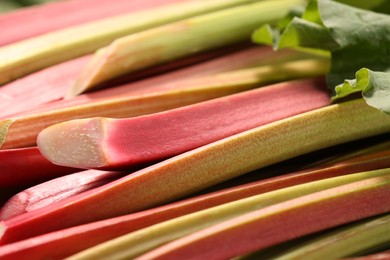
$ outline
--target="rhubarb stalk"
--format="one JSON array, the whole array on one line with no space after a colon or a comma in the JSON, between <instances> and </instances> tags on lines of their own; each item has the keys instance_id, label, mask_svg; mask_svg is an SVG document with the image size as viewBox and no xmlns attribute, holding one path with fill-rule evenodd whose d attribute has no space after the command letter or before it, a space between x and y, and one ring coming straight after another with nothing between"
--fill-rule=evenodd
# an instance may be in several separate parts
<instances>
[{"instance_id":1,"label":"rhubarb stalk","mask_svg":"<svg viewBox=\"0 0 390 260\"><path fill-rule=\"evenodd\" d=\"M227 72L263 66L262 67L284 63L285 66L287 62L309 59L318 57L317 55L285 49L275 53L271 48L267 47L252 46L248 47L235 45L230 47L199 54L190 57L191 62L195 64L171 71L164 69L164 73L147 77L133 82L134 78L129 78L132 82L106 89L80 95L71 99L62 100L39 106L24 112L23 115L46 111L55 109L84 104L104 98L118 97L120 95L124 95L128 96L133 95L148 94L159 91L186 88L197 85L201 86L205 84L204 78L212 75L216 75ZM26 77L29 83L33 79L43 85L43 88L55 88L55 86L46 83L48 81L40 81L41 77L35 77L35 74L41 74L38 72ZM75 77L65 78L59 75L58 81L67 81L70 87L75 81ZM300 71L307 69L309 78L310 73L310 67L305 68L297 64L296 69ZM170 70L172 63L160 65ZM60 65L52 66L54 74L58 74L54 68ZM54 75L50 75L56 83L57 85L57 80ZM324 58L324 67L328 68L327 62ZM148 70L155 70L157 67L153 67ZM213 86L215 81L209 81ZM71 67L72 61L67 62ZM320 74L321 68L320 69L316 75ZM28 87L23 86L23 88L28 90ZM80 71L82 68L77 66ZM70 70L74 70L73 66ZM16 84L9 83L15 86ZM292 69L291 73L294 74Z\"/></svg>"},{"instance_id":2,"label":"rhubarb stalk","mask_svg":"<svg viewBox=\"0 0 390 260\"><path fill-rule=\"evenodd\" d=\"M309 234L358 220L388 212L390 211L390 204L388 198L390 194L390 177L387 175L363 180L316 192L244 214L238 217L230 219L186 236L148 252L137 259L216 259L226 259L267 247ZM124 251L117 251L118 256Z\"/></svg>"},{"instance_id":3,"label":"rhubarb stalk","mask_svg":"<svg viewBox=\"0 0 390 260\"><path fill-rule=\"evenodd\" d=\"M0 85L33 72L67 60L91 53L97 49L105 46L117 38L123 36L133 33L142 31L153 27L198 15L252 2L251 0L218 0L214 1L188 1L140 11L101 20L52 32L6 46L0 49Z\"/></svg>"},{"instance_id":4,"label":"rhubarb stalk","mask_svg":"<svg viewBox=\"0 0 390 260\"><path fill-rule=\"evenodd\" d=\"M360 99L330 106L274 122L224 139L196 149L143 169L106 185L49 206L14 218L0 224L2 232L0 239L2 244L60 229L138 211L168 202L260 168L320 149L355 140L384 133L390 132L390 118L385 114L367 105L364 100ZM62 218L66 215L66 220Z\"/></svg>"},{"instance_id":5,"label":"rhubarb stalk","mask_svg":"<svg viewBox=\"0 0 390 260\"><path fill-rule=\"evenodd\" d=\"M114 238L160 222L215 206L256 195L295 185L351 173L386 168L390 167L390 151L375 154L375 159L370 156L361 156L359 161L355 158L353 163L344 162L325 168L314 170L310 170L286 174L280 176L233 187L218 191L205 194L136 213L78 226L71 228L50 233L13 243L8 246L0 247L0 259L23 259L27 256L33 258L41 259L46 258L57 259L61 259L75 253ZM263 175L267 173L266 168L265 171L260 170L255 173Z\"/></svg>"},{"instance_id":6,"label":"rhubarb stalk","mask_svg":"<svg viewBox=\"0 0 390 260\"><path fill-rule=\"evenodd\" d=\"M191 54L239 42L248 40L252 32L263 23L274 23L285 15L292 7L303 4L304 0L280 0L278 1L262 1L258 3L240 6L208 14L198 16L159 27L118 39L107 47L98 50L73 87L67 92L67 97L71 97L91 89L104 82L122 75L153 65L170 61Z\"/></svg>"},{"instance_id":7,"label":"rhubarb stalk","mask_svg":"<svg viewBox=\"0 0 390 260\"><path fill-rule=\"evenodd\" d=\"M28 148L10 149L4 150L0 150L0 188L13 187L24 187L36 184L43 181L79 171L80 169L59 166L53 164L41 155L37 147L30 147Z\"/></svg>"},{"instance_id":8,"label":"rhubarb stalk","mask_svg":"<svg viewBox=\"0 0 390 260\"><path fill-rule=\"evenodd\" d=\"M53 3L16 10L0 16L0 26L2 29L0 36L0 46L9 44L39 35L53 31L90 22L109 17L139 10L155 7L169 3L178 2L178 0L154 0L150 1L138 0L116 0L114 4L110 3L105 0L69 0L65 1L56 1ZM47 22L48 16L56 17ZM13 1L12 4L17 6L16 1ZM1 1L1 5L5 1Z\"/></svg>"},{"instance_id":9,"label":"rhubarb stalk","mask_svg":"<svg viewBox=\"0 0 390 260\"><path fill-rule=\"evenodd\" d=\"M338 259L365 252L387 244L390 242L390 214L385 215L362 221L345 226L343 226L333 231L318 236L303 243L298 243L290 247L286 250L266 257L274 259L286 260L313 259Z\"/></svg>"},{"instance_id":10,"label":"rhubarb stalk","mask_svg":"<svg viewBox=\"0 0 390 260\"><path fill-rule=\"evenodd\" d=\"M0 209L0 220L6 220L18 215L38 209L56 202L83 192L90 189L101 186L124 175L124 173L118 172L111 172L92 170L87 171L83 171L56 178L29 188L18 193L9 199ZM45 169L42 166L41 169Z\"/></svg>"},{"instance_id":11,"label":"rhubarb stalk","mask_svg":"<svg viewBox=\"0 0 390 260\"><path fill-rule=\"evenodd\" d=\"M119 118L136 116L158 112L224 96L260 86L270 82L309 76L323 75L328 69L328 59L309 58L298 61L292 61L282 65L275 64L239 71L235 71L183 81L168 83L145 90L131 92L132 87L145 87L144 83L124 86L129 94L118 94L118 96L111 96L105 91L96 95L91 94L92 102L89 95L80 100L66 102L66 106L55 104L21 115L0 120L0 148L5 149L23 147L36 145L36 139L39 132L50 125L77 118L99 117L108 117ZM109 89L117 93L124 90ZM283 73L275 73L275 71L283 71ZM110 97L104 99L105 94Z\"/></svg>"},{"instance_id":12,"label":"rhubarb stalk","mask_svg":"<svg viewBox=\"0 0 390 260\"><path fill-rule=\"evenodd\" d=\"M1 117L30 109L34 106L52 101L59 100L63 98L65 92L74 81L79 73L80 68L86 64L90 57L91 56L81 57L37 72L5 85L0 88L0 117Z\"/></svg>"},{"instance_id":13,"label":"rhubarb stalk","mask_svg":"<svg viewBox=\"0 0 390 260\"><path fill-rule=\"evenodd\" d=\"M278 120L328 105L330 97L323 81L312 79L277 84L185 107L145 116L123 119L98 118L69 121L48 127L39 134L37 140L38 146L43 155L55 164L80 168L123 169L153 163L232 135ZM158 128L152 126L157 124Z\"/></svg>"},{"instance_id":14,"label":"rhubarb stalk","mask_svg":"<svg viewBox=\"0 0 390 260\"><path fill-rule=\"evenodd\" d=\"M88 249L69 259L71 259L132 259L146 252L166 243L222 222L253 211L309 194L365 179L381 176L389 176L390 169L344 176L295 186L284 189L279 189L275 191L255 196L225 204L164 222L152 226L129 234Z\"/></svg>"}]
</instances>

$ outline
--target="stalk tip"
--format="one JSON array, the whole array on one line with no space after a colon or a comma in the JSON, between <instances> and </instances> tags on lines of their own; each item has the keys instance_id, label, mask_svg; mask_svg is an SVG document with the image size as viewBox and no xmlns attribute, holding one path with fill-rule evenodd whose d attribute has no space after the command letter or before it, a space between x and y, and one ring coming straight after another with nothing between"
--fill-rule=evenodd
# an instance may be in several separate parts
<instances>
[{"instance_id":1,"label":"stalk tip","mask_svg":"<svg viewBox=\"0 0 390 260\"><path fill-rule=\"evenodd\" d=\"M41 131L38 136L37 141L38 147L43 156L53 163L59 165L78 168L97 168L105 165L105 160L103 152L101 148L101 144L103 133L103 118L92 118L90 119L79 119L53 125Z\"/></svg>"},{"instance_id":2,"label":"stalk tip","mask_svg":"<svg viewBox=\"0 0 390 260\"><path fill-rule=\"evenodd\" d=\"M0 121L0 148L2 147L6 140L7 134L8 134L8 130L13 121L11 120L2 120L4 121Z\"/></svg>"}]
</instances>

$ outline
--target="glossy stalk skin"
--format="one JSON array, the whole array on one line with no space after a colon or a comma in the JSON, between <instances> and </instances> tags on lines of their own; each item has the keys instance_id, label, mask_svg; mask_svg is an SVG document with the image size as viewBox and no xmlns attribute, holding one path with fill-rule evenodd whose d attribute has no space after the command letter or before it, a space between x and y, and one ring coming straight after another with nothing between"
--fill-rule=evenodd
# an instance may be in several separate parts
<instances>
[{"instance_id":1,"label":"glossy stalk skin","mask_svg":"<svg viewBox=\"0 0 390 260\"><path fill-rule=\"evenodd\" d=\"M15 2L11 0L5 0L0 2L0 15L7 12L10 12L17 9L23 7L20 4Z\"/></svg>"},{"instance_id":2,"label":"glossy stalk skin","mask_svg":"<svg viewBox=\"0 0 390 260\"><path fill-rule=\"evenodd\" d=\"M66 1L58 1L53 3L25 8L4 14L0 15L0 26L2 29L0 36L0 46L6 45L46 33L57 30L113 16L135 11L175 2L179 0L155 0L151 1L135 0L131 1L125 0L116 0L115 5L104 0L68 0ZM52 16L56 18L47 23L47 16ZM90 8L91 5L95 8Z\"/></svg>"},{"instance_id":3,"label":"glossy stalk skin","mask_svg":"<svg viewBox=\"0 0 390 260\"><path fill-rule=\"evenodd\" d=\"M271 259L289 260L308 259L340 259L372 250L390 243L390 214L386 214L380 216L343 226L334 230L318 236L303 243L298 243L284 251L271 255L266 255ZM255 259L255 254L248 259ZM257 257L261 256L257 253Z\"/></svg>"},{"instance_id":4,"label":"glossy stalk skin","mask_svg":"<svg viewBox=\"0 0 390 260\"><path fill-rule=\"evenodd\" d=\"M12 149L4 150L0 150L0 188L13 187L15 188L20 187L24 187L61 176L79 171L80 169L59 166L53 164L42 156L37 147L31 147L27 148Z\"/></svg>"},{"instance_id":5,"label":"glossy stalk skin","mask_svg":"<svg viewBox=\"0 0 390 260\"><path fill-rule=\"evenodd\" d=\"M294 78L323 75L328 68L328 59L309 58L286 63L282 67L276 64L263 66L240 71L235 71L176 82L167 83L156 87L127 93L105 97L101 94L85 96L83 100L70 100L65 106L49 105L41 110L34 110L30 113L25 113L0 120L0 149L16 148L36 145L36 139L39 132L45 128L56 123L78 118L99 117L125 118L158 112L228 95L261 86L270 82L284 80L288 78ZM113 88L104 92L116 93L123 90ZM273 73L276 69L285 73Z\"/></svg>"},{"instance_id":6,"label":"glossy stalk skin","mask_svg":"<svg viewBox=\"0 0 390 260\"><path fill-rule=\"evenodd\" d=\"M192 17L163 26L157 27L124 37L116 39L112 44L97 51L91 61L83 71L73 87L67 92L66 97L71 97L92 89L97 85L125 74L158 64L159 64L204 51L248 40L254 30L264 23L274 23L288 13L291 8L305 4L305 0L280 0L276 1L261 1L257 3L249 4Z\"/></svg>"},{"instance_id":7,"label":"glossy stalk skin","mask_svg":"<svg viewBox=\"0 0 390 260\"><path fill-rule=\"evenodd\" d=\"M76 59L53 66L22 78L0 87L0 118L12 114L28 110L38 105L62 99L65 92L74 81L82 67L86 64L90 57L87 56Z\"/></svg>"},{"instance_id":8,"label":"glossy stalk skin","mask_svg":"<svg viewBox=\"0 0 390 260\"><path fill-rule=\"evenodd\" d=\"M390 195L390 176L380 176L343 185L282 202L225 221L183 237L150 251L135 259L226 259L269 247L296 238L362 219L390 212L390 203L388 199ZM75 257L72 259L90 259L86 257L82 258Z\"/></svg>"},{"instance_id":9,"label":"glossy stalk skin","mask_svg":"<svg viewBox=\"0 0 390 260\"><path fill-rule=\"evenodd\" d=\"M390 251L388 250L386 250L386 251L373 254L358 257L354 257L342 258L345 260L385 260L390 259Z\"/></svg>"},{"instance_id":10,"label":"glossy stalk skin","mask_svg":"<svg viewBox=\"0 0 390 260\"><path fill-rule=\"evenodd\" d=\"M172 110L140 117L120 119L97 118L69 121L48 127L39 133L37 140L39 149L47 159L56 164L71 167L104 169L108 170L129 169L159 161L241 132L285 118L329 105L329 94L322 79L308 79L285 82L192 105Z\"/></svg>"},{"instance_id":11,"label":"glossy stalk skin","mask_svg":"<svg viewBox=\"0 0 390 260\"><path fill-rule=\"evenodd\" d=\"M352 164L348 161L342 162L332 166L319 169L301 171L272 178L241 185L213 192L132 214L87 224L42 235L1 247L0 248L0 259L25 259L28 257L39 259L47 258L56 259L61 259L75 253L114 238L173 218L178 217L215 206L252 196L304 183L361 171L367 171L390 167L390 151L386 151L366 156L360 156L360 159L354 158Z\"/></svg>"},{"instance_id":12,"label":"glossy stalk skin","mask_svg":"<svg viewBox=\"0 0 390 260\"><path fill-rule=\"evenodd\" d=\"M6 83L31 73L65 61L91 53L98 49L107 45L119 37L127 35L187 18L202 14L208 13L227 8L252 2L251 0L215 0L206 2L200 1L184 1L150 9L133 12L123 15L108 18L77 26L70 27L57 31L37 36L26 40L2 47L0 50L0 84Z\"/></svg>"},{"instance_id":13,"label":"glossy stalk skin","mask_svg":"<svg viewBox=\"0 0 390 260\"><path fill-rule=\"evenodd\" d=\"M167 72L133 82L122 84L118 84L114 83L115 87L100 90L80 95L70 99L63 100L54 104L49 104L41 108L34 109L33 112L46 111L49 109L66 107L72 105L77 105L84 104L93 100L122 95L127 95L145 94L158 91L174 89L180 89L186 86L194 86L192 81L201 81L196 84L202 84L202 78L217 74L238 70L246 69L254 67L280 64L286 62L315 58L319 56L292 50L284 49L275 53L271 48L264 46L248 46L234 45L227 47L227 52L234 50L232 53L219 53L220 49L211 51L213 53L218 52L217 57L210 60L202 61L199 63L179 69ZM205 54L201 53L191 57L197 59ZM210 52L205 52L206 56ZM105 87L110 87L110 84Z\"/></svg>"},{"instance_id":14,"label":"glossy stalk skin","mask_svg":"<svg viewBox=\"0 0 390 260\"><path fill-rule=\"evenodd\" d=\"M31 74L0 87L0 118L17 114L22 112L30 114L39 111L39 112L76 105L84 104L100 98L108 98L120 95L132 95L182 87L178 82L232 70L243 69L255 66L308 58L312 58L316 56L289 50L280 52L275 52L266 47L244 45L240 44L206 52L157 66L129 75L122 79L102 86L111 89L107 91L97 91L73 98L64 100L65 93L75 82L79 74L90 58L89 55L61 63ZM122 81L127 82L123 86ZM34 95L33 100L30 95Z\"/></svg>"},{"instance_id":15,"label":"glossy stalk skin","mask_svg":"<svg viewBox=\"0 0 390 260\"><path fill-rule=\"evenodd\" d=\"M389 177L390 169L377 171L360 173L318 181L276 190L275 191L254 196L228 203L191 214L160 223L120 237L88 249L70 258L74 260L79 259L133 259L153 249L175 240L211 227L218 224L251 212L266 208L287 201L324 190L378 176L385 177ZM154 259L154 256L150 258L145 257L145 259ZM172 259L181 259L180 255L179 258ZM184 260L188 256L184 256ZM207 257L203 259L211 259Z\"/></svg>"},{"instance_id":16,"label":"glossy stalk skin","mask_svg":"<svg viewBox=\"0 0 390 260\"><path fill-rule=\"evenodd\" d=\"M52 180L33 186L18 193L9 199L0 209L0 220L6 220L21 214L35 210L49 205L58 201L62 200L103 185L109 182L124 176L126 174L119 172L111 172L92 170L79 172L56 178ZM42 171L45 168L41 168Z\"/></svg>"},{"instance_id":17,"label":"glossy stalk skin","mask_svg":"<svg viewBox=\"0 0 390 260\"><path fill-rule=\"evenodd\" d=\"M1 244L13 242L41 234L65 228L135 212L160 205L180 198L257 169L320 149L347 142L390 132L390 118L385 114L367 105L362 99L341 103L288 118L235 135L174 157L136 172L103 186L49 206L0 223L2 233L0 239ZM67 215L66 221L61 217Z\"/></svg>"}]
</instances>

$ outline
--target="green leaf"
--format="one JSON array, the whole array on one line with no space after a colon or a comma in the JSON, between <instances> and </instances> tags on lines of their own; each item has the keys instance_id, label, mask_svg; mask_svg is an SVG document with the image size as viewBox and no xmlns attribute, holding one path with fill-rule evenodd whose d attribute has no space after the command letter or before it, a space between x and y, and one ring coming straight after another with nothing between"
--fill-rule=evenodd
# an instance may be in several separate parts
<instances>
[{"instance_id":1,"label":"green leaf","mask_svg":"<svg viewBox=\"0 0 390 260\"><path fill-rule=\"evenodd\" d=\"M386 72L378 72L372 71L366 68L363 68L356 73L356 80L347 80L342 84L336 86L336 96L332 99L338 99L346 96L352 93L362 91L363 97L369 105L375 107L380 110L390 115L390 101L389 103L390 89L390 73Z\"/></svg>"},{"instance_id":2,"label":"green leaf","mask_svg":"<svg viewBox=\"0 0 390 260\"><path fill-rule=\"evenodd\" d=\"M390 83L382 79L390 77L386 72L390 70L390 16L350 6L330 0L313 0L308 5L302 18L295 17L286 27L282 33L273 32L274 40L268 42L272 42L275 48L298 47L315 48L330 51L332 59L330 72L327 76L329 87L333 95L333 100L361 91L368 104L386 112L390 111L386 103L390 103ZM389 5L389 1L377 0L372 2L362 1L354 1L354 5L361 5L366 8L376 8L380 6L385 7ZM255 42L262 42L261 38L266 35L258 33L253 36ZM354 78L357 70L361 80L344 80ZM370 70L359 70L362 68L369 68ZM344 82L341 87L335 87ZM370 83L363 84L365 80Z\"/></svg>"},{"instance_id":3,"label":"green leaf","mask_svg":"<svg viewBox=\"0 0 390 260\"><path fill-rule=\"evenodd\" d=\"M331 49L338 47L337 43L333 40L326 28L319 24L308 21L301 18L294 18L291 23L287 26L285 30L281 36L277 46L275 47L278 49L282 48L299 46L304 47L310 48Z\"/></svg>"},{"instance_id":4,"label":"green leaf","mask_svg":"<svg viewBox=\"0 0 390 260\"><path fill-rule=\"evenodd\" d=\"M269 24L266 24L254 31L254 33L252 35L252 41L256 43L263 44L272 45L270 46L275 46L279 40L280 34L278 29L276 29L272 28Z\"/></svg>"}]
</instances>

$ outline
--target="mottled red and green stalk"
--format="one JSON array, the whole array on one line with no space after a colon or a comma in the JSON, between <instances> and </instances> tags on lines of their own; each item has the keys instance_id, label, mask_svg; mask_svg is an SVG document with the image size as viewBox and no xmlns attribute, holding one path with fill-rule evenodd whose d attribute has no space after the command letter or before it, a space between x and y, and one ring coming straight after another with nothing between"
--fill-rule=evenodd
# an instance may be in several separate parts
<instances>
[{"instance_id":1,"label":"mottled red and green stalk","mask_svg":"<svg viewBox=\"0 0 390 260\"><path fill-rule=\"evenodd\" d=\"M99 118L69 121L46 128L38 135L37 144L43 155L55 164L80 168L121 169L131 168L156 162L241 132L291 116L318 108L329 105L329 95L322 79L313 79L309 80L292 81L269 86L177 109L135 118L119 119Z\"/></svg>"},{"instance_id":2,"label":"mottled red and green stalk","mask_svg":"<svg viewBox=\"0 0 390 260\"><path fill-rule=\"evenodd\" d=\"M126 173L116 172L112 172L93 170L88 170L66 175L37 185L29 188L18 193L9 199L0 209L0 220L6 220L26 212L30 212L49 205L53 203L81 193L103 185L109 182L124 176ZM46 168L40 167L41 171Z\"/></svg>"},{"instance_id":3,"label":"mottled red and green stalk","mask_svg":"<svg viewBox=\"0 0 390 260\"><path fill-rule=\"evenodd\" d=\"M146 80L82 96L70 100L51 103L39 108L9 117L0 120L0 147L4 149L32 146L36 145L36 137L41 130L50 125L72 119L101 116L119 118L130 117L158 112L231 94L261 86L273 82L277 82L289 79L311 77L325 74L328 70L329 59L300 53L290 52L274 56L270 52L259 48L237 53L234 55L218 59ZM228 57L232 57L232 65L219 65L227 62ZM260 65L252 68L238 70L234 69L250 66ZM248 56L258 54L260 58L252 58ZM263 65L264 61L274 60L269 64ZM214 73L227 70L225 73ZM219 69L213 68L218 65Z\"/></svg>"},{"instance_id":4,"label":"mottled red and green stalk","mask_svg":"<svg viewBox=\"0 0 390 260\"><path fill-rule=\"evenodd\" d=\"M281 120L238 134L182 154L146 168L103 186L49 206L14 218L1 223L2 234L0 240L2 244L8 243L48 232L134 212L160 205L241 175L260 168L320 149L355 140L384 133L390 132L390 118L383 113L367 105L364 101L359 99L315 110Z\"/></svg>"},{"instance_id":5,"label":"mottled red and green stalk","mask_svg":"<svg viewBox=\"0 0 390 260\"><path fill-rule=\"evenodd\" d=\"M166 4L181 1L179 0L154 0L150 1L138 0L116 0L115 4L102 0L68 0L66 1L58 1L53 3L16 10L0 16L0 25L1 29L0 40L0 46L9 44L46 33L73 26L78 25L113 16ZM48 17L55 17L55 19L50 19L50 22L46 21Z\"/></svg>"},{"instance_id":6,"label":"mottled red and green stalk","mask_svg":"<svg viewBox=\"0 0 390 260\"><path fill-rule=\"evenodd\" d=\"M117 38L135 33L198 15L210 13L236 6L248 4L252 0L218 0L214 1L183 1L148 9L112 17L51 32L51 33L44 34L5 46L0 49L0 84L6 83L36 71L68 60L88 54L109 44ZM244 39L236 38L237 43Z\"/></svg>"},{"instance_id":7,"label":"mottled red and green stalk","mask_svg":"<svg viewBox=\"0 0 390 260\"><path fill-rule=\"evenodd\" d=\"M87 224L42 235L0 247L0 259L5 260L19 259L19 260L31 258L42 259L46 258L55 259L61 259L75 253L114 238L137 230L155 224L177 217L188 214L225 203L295 185L361 171L367 171L390 167L390 151L384 151L376 153L357 157L337 164L329 167L312 170L308 170L279 176L242 185L206 194L147 210L115 218ZM263 174L259 170L256 174Z\"/></svg>"},{"instance_id":8,"label":"mottled red and green stalk","mask_svg":"<svg viewBox=\"0 0 390 260\"><path fill-rule=\"evenodd\" d=\"M226 259L269 247L289 240L337 226L369 217L386 213L390 211L390 203L388 199L390 195L390 177L387 175L363 180L316 192L244 214L180 238L137 257L136 259L217 259ZM102 251L91 251L95 248L91 248L83 254L69 259L100 259L104 259L104 255L94 255ZM107 252L111 251L117 257L127 250L114 250L108 247L104 248L102 243L101 248ZM91 258L92 254L97 258Z\"/></svg>"}]
</instances>

